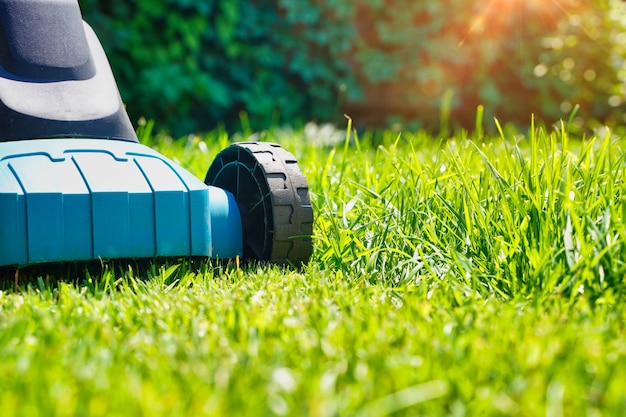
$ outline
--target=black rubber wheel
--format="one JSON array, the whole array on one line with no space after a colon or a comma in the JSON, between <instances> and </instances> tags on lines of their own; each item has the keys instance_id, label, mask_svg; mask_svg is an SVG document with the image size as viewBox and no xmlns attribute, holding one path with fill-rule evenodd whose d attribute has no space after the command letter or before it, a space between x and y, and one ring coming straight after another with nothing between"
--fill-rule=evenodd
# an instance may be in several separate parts
<instances>
[{"instance_id":1,"label":"black rubber wheel","mask_svg":"<svg viewBox=\"0 0 626 417\"><path fill-rule=\"evenodd\" d=\"M307 182L293 155L276 144L261 142L243 142L233 144L221 151L216 157L209 168L204 181L208 185L213 185L231 192L235 197L241 214L243 234L243 258L250 260L266 261L279 264L292 264L300 266L311 258L313 248L312 239L313 214Z\"/></svg>"}]
</instances>

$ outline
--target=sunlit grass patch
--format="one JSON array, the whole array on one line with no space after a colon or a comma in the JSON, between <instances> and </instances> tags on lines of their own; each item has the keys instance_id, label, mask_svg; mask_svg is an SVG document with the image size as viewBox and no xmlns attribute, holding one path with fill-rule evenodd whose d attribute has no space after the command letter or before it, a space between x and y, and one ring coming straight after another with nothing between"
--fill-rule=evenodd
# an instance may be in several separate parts
<instances>
[{"instance_id":1,"label":"sunlit grass patch","mask_svg":"<svg viewBox=\"0 0 626 417\"><path fill-rule=\"evenodd\" d=\"M104 263L96 274L74 271L57 278L48 274L6 285L0 295L0 402L3 416L219 415L360 416L407 415L620 415L625 408L626 346L623 337L626 314L620 299L624 296L624 139L608 135L581 141L570 140L565 130L505 133L495 138L470 137L466 134L438 141L423 133L348 134L337 146L309 140L304 131L276 129L254 135L259 139L279 142L296 155L309 181L316 215L313 260L301 270L183 260L158 261L141 268ZM139 137L202 179L214 155L233 139L221 132L175 140L152 136L147 130Z\"/></svg>"}]
</instances>

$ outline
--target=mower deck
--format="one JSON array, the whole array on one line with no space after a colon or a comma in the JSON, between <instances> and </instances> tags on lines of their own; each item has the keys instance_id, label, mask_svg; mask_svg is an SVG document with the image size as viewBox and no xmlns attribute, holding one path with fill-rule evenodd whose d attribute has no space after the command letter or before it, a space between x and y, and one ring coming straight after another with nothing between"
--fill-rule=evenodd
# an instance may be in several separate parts
<instances>
[{"instance_id":1,"label":"mower deck","mask_svg":"<svg viewBox=\"0 0 626 417\"><path fill-rule=\"evenodd\" d=\"M34 263L119 258L146 258L168 256L205 256L215 258L232 258L241 254L241 219L233 195L219 188L207 185L157 152L141 144L123 141L71 139L45 139L0 143L0 265L25 265Z\"/></svg>"},{"instance_id":2,"label":"mower deck","mask_svg":"<svg viewBox=\"0 0 626 417\"><path fill-rule=\"evenodd\" d=\"M94 31L83 21L77 0L0 0L0 106L0 266L20 267L35 264L78 261L167 257L203 257L226 259L241 256L246 260L298 265L308 262L312 253L313 210L306 180L293 155L275 144L251 143L234 144L221 151L211 165L203 182L159 153L140 144L123 104L105 53Z\"/></svg>"}]
</instances>

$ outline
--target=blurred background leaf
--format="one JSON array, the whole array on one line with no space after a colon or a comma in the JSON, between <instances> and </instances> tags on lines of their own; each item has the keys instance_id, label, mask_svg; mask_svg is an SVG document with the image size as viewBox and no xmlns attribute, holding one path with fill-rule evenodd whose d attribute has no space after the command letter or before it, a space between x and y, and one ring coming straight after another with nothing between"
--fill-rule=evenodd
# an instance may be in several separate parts
<instances>
[{"instance_id":1,"label":"blurred background leaf","mask_svg":"<svg viewBox=\"0 0 626 417\"><path fill-rule=\"evenodd\" d=\"M624 123L626 36L626 8L621 0L487 0L479 3L462 0L364 0L357 3L343 0L204 0L80 0L83 16L96 30L107 52L133 123L143 117L157 121L157 127L177 135L214 129L219 124L230 130L239 129L242 113L255 131L277 124L296 124L310 121L343 123L343 112L351 115L357 127L387 127L390 123L422 126L433 131L439 129L442 103L448 103L449 123L454 127L474 127L476 106L484 105L486 121L493 117L505 122L527 124L531 113L547 123L567 118L578 104L580 119L612 124Z\"/></svg>"}]
</instances>

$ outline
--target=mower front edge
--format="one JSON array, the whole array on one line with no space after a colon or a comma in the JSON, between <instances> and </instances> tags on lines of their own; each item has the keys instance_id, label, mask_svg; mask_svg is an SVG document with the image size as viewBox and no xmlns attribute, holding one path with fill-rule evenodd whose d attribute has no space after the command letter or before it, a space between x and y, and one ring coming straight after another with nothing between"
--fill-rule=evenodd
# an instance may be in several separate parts
<instances>
[{"instance_id":1,"label":"mower front edge","mask_svg":"<svg viewBox=\"0 0 626 417\"><path fill-rule=\"evenodd\" d=\"M143 145L133 142L87 139L44 139L0 143L0 266L11 265L20 266L39 263L93 260L98 259L202 256L216 258L233 258L242 254L242 232L240 214L233 195L217 187L209 186L157 152Z\"/></svg>"}]
</instances>

